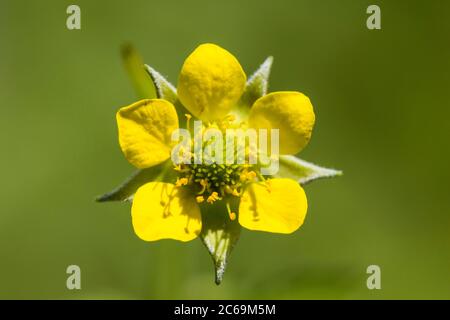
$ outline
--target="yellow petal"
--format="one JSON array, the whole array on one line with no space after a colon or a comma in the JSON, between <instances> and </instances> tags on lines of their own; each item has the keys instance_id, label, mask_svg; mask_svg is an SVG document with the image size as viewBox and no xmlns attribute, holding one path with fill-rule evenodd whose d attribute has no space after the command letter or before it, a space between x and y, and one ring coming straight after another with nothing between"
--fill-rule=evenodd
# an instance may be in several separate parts
<instances>
[{"instance_id":1,"label":"yellow petal","mask_svg":"<svg viewBox=\"0 0 450 320\"><path fill-rule=\"evenodd\" d=\"M198 47L189 56L185 61L179 76L177 91L179 99L188 110L195 116L205 121L210 121L223 118L238 101L244 90L246 80L246 76L241 66L236 58L230 53L217 45L211 44L203 44Z\"/></svg>"},{"instance_id":2,"label":"yellow petal","mask_svg":"<svg viewBox=\"0 0 450 320\"><path fill-rule=\"evenodd\" d=\"M302 225L307 212L307 201L305 193L302 187L296 181L289 179L271 179L264 183L252 183L246 189L241 199L239 209L239 223L247 229L254 230L288 234L294 232Z\"/></svg>"},{"instance_id":3,"label":"yellow petal","mask_svg":"<svg viewBox=\"0 0 450 320\"><path fill-rule=\"evenodd\" d=\"M189 189L176 187L172 184L157 182L150 182L140 187L137 191L133 199L132 208L132 222L135 232L140 239L147 241L154 241L162 239L173 239L185 242L195 238L201 233L202 223L200 209Z\"/></svg>"},{"instance_id":4,"label":"yellow petal","mask_svg":"<svg viewBox=\"0 0 450 320\"><path fill-rule=\"evenodd\" d=\"M310 139L315 120L315 116L312 105L308 97L298 92L273 92L258 99L251 108L249 118L249 124L252 128L259 129L279 129L279 148L280 154L295 154L302 150L308 143ZM270 136L270 131L267 135Z\"/></svg>"},{"instance_id":5,"label":"yellow petal","mask_svg":"<svg viewBox=\"0 0 450 320\"><path fill-rule=\"evenodd\" d=\"M172 144L171 137L173 131L178 128L178 119L176 111L174 107L170 102L159 99L145 99L123 108L118 111L116 116L119 135L119 144L126 158L130 163L139 168L146 168L161 163L170 157Z\"/></svg>"}]
</instances>

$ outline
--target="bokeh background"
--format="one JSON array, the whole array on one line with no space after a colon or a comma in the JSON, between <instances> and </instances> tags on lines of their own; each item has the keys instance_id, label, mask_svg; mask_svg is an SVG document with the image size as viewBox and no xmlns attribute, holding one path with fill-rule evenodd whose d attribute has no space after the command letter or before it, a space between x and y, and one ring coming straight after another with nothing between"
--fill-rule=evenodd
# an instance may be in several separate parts
<instances>
[{"instance_id":1,"label":"bokeh background","mask_svg":"<svg viewBox=\"0 0 450 320\"><path fill-rule=\"evenodd\" d=\"M78 299L83 298L143 299L234 298L315 299L450 298L449 134L450 30L448 1L279 0L175 1L22 1L0 0L0 169L0 298ZM342 169L346 175L340 178L314 182L306 187L310 206L306 222L298 232L288 236L244 231L231 259L222 286L214 285L213 266L209 256L199 240L185 244L167 240L154 243L143 242L134 235L131 225L129 204L123 203L95 204L94 197L113 188L133 171L118 147L115 119L115 110L134 101L135 95L120 59L119 46L128 40L139 49L145 61L165 75L175 84L184 58L201 42L214 42L232 51L249 75L269 54L275 57L270 90L300 90L310 97L315 107L317 122L311 143L302 154L303 159L326 166ZM71 264L80 265L82 273L82 290L73 292L66 289L66 267ZM382 30L372 32L366 28L366 7L378 3L382 12ZM81 6L82 30L66 30L66 7L72 3ZM366 268L372 264L380 265L382 273L382 290L368 290Z\"/></svg>"}]
</instances>

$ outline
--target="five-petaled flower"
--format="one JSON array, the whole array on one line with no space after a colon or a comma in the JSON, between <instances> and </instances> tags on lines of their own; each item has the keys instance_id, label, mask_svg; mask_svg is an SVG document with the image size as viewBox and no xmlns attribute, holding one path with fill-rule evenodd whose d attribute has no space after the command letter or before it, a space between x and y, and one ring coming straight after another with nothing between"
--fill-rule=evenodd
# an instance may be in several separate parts
<instances>
[{"instance_id":1,"label":"five-petaled flower","mask_svg":"<svg viewBox=\"0 0 450 320\"><path fill-rule=\"evenodd\" d=\"M239 224L247 229L279 233L292 233L302 225L307 211L307 199L304 191L297 181L288 178L264 177L260 172L259 164L185 164L173 164L171 169L177 176L172 183L156 181L143 184L134 195L132 206L132 224L137 235L144 240L174 239L188 242L200 234L202 227L202 208L218 201L223 202L231 220L238 219ZM224 130L235 127L262 129L279 129L279 150L281 155L294 155L301 151L309 142L315 119L313 108L309 99L302 93L289 91L268 93L255 101L250 109L238 121L233 115L237 109L247 81L244 71L236 58L229 52L214 44L203 44L194 50L185 61L179 76L177 91L179 100L188 111L187 127L192 116L203 121L207 126ZM138 168L147 168L158 165L170 159L173 146L172 132L179 127L179 120L175 106L169 101L162 99L145 99L118 110L117 117L120 147L128 161Z\"/></svg>"}]
</instances>

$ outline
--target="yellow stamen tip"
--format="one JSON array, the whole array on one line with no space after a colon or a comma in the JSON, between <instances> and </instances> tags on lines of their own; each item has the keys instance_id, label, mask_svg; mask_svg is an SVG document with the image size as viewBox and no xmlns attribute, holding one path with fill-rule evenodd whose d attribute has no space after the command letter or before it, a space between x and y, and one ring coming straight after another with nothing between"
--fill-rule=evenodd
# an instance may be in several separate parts
<instances>
[{"instance_id":1,"label":"yellow stamen tip","mask_svg":"<svg viewBox=\"0 0 450 320\"><path fill-rule=\"evenodd\" d=\"M240 179L242 182L246 182L251 181L255 179L257 175L254 171L243 171L245 172L241 173Z\"/></svg>"},{"instance_id":2,"label":"yellow stamen tip","mask_svg":"<svg viewBox=\"0 0 450 320\"><path fill-rule=\"evenodd\" d=\"M220 199L217 192L212 192L212 194L207 198L207 202L211 204L212 203L219 199Z\"/></svg>"},{"instance_id":3,"label":"yellow stamen tip","mask_svg":"<svg viewBox=\"0 0 450 320\"><path fill-rule=\"evenodd\" d=\"M199 203L205 202L203 201L205 200L203 196L197 196L196 198L196 202Z\"/></svg>"},{"instance_id":4,"label":"yellow stamen tip","mask_svg":"<svg viewBox=\"0 0 450 320\"><path fill-rule=\"evenodd\" d=\"M230 220L234 221L236 218L236 214L233 212L232 211L229 215Z\"/></svg>"},{"instance_id":5,"label":"yellow stamen tip","mask_svg":"<svg viewBox=\"0 0 450 320\"><path fill-rule=\"evenodd\" d=\"M187 185L189 180L186 178L181 178L177 180L176 185L177 187L181 187L182 186Z\"/></svg>"}]
</instances>

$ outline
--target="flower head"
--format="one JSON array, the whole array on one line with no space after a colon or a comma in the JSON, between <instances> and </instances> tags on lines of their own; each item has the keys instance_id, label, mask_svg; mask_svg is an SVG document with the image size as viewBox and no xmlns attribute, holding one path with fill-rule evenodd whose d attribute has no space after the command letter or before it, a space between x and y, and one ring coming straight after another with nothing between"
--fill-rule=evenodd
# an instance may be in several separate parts
<instances>
[{"instance_id":1,"label":"flower head","mask_svg":"<svg viewBox=\"0 0 450 320\"><path fill-rule=\"evenodd\" d=\"M211 204L217 201L224 201L227 205L232 197L241 198L237 212L229 215L234 218L238 215L239 224L249 229L280 233L291 233L302 225L307 209L307 201L303 189L295 180L258 177L259 165L214 163L204 158L202 163L175 165L174 170L179 175L175 183L149 182L137 190L132 207L133 226L138 236L145 240L151 241L166 238L188 241L196 237L200 232L202 223L199 204ZM202 44L185 61L180 73L177 91L179 99L189 112L187 116L188 124L193 116L207 122L205 129L213 128L223 131L238 126L230 112L236 107L245 89L246 77L237 59L229 52L214 44ZM138 168L146 168L160 163L169 159L174 144L171 139L172 132L178 127L177 113L173 104L163 99L145 99L119 110L117 117L120 145L126 158ZM310 100L300 92L272 92L255 101L244 124L249 128L270 130L275 128L280 131L280 154L296 154L304 148L310 139L315 117Z\"/></svg>"},{"instance_id":2,"label":"flower head","mask_svg":"<svg viewBox=\"0 0 450 320\"><path fill-rule=\"evenodd\" d=\"M231 223L238 223L247 229L278 233L292 233L302 225L307 212L307 197L295 174L302 170L302 175L309 174L321 177L325 174L303 164L299 165L294 155L300 152L309 142L316 117L310 99L300 92L286 91L267 93L267 79L272 59L268 59L254 75L248 80L238 60L229 52L215 44L202 44L187 57L180 71L177 89L170 85L159 73L148 67L159 93L158 98L143 99L119 110L116 115L119 137L119 144L127 160L138 169L151 170L154 181L133 177L131 181L137 181L138 187L134 195L127 191L132 199L132 223L136 234L142 239L148 241L167 239L190 241L208 228L209 215L216 215L207 208L222 208ZM271 162L283 160L281 171L268 173L265 169ZM185 135L178 144L173 138L181 136L179 129L185 130ZM243 141L237 136L227 135L233 130L243 134ZM172 161L174 154L182 156L183 161ZM204 240L214 259L214 249ZM267 156L267 145L271 145L271 156ZM226 226L225 221L219 223L219 229ZM339 174L330 170L329 176ZM246 144L247 140L260 142ZM219 139L226 135L226 142ZM267 136L267 131L276 134ZM194 141L189 138L193 133Z\"/></svg>"}]
</instances>

